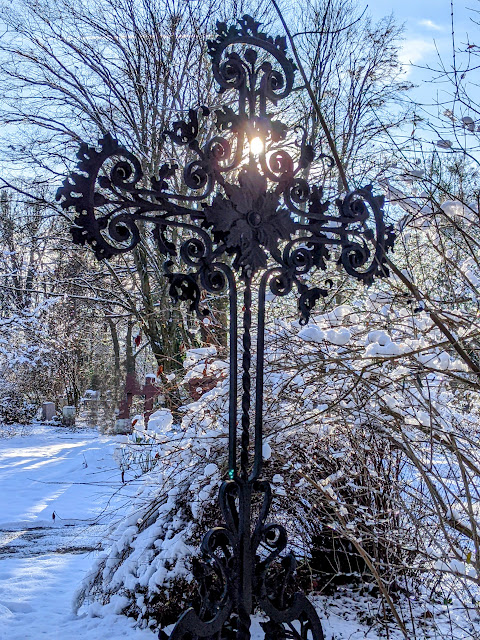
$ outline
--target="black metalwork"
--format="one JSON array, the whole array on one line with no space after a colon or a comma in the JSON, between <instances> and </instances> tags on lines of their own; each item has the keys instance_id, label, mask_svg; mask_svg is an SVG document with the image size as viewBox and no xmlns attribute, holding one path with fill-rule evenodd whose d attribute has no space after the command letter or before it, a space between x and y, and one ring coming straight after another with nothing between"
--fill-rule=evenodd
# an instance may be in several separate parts
<instances>
[{"instance_id":1,"label":"black metalwork","mask_svg":"<svg viewBox=\"0 0 480 640\"><path fill-rule=\"evenodd\" d=\"M334 258L352 276L369 284L375 276L387 275L384 263L385 252L393 246L393 231L383 223L383 197L374 196L370 186L350 192L332 206L322 200L322 187L308 182L307 175L318 160L329 170L334 162L322 153L316 158L304 131L295 143L287 126L269 112L268 107L287 97L293 89L295 65L288 57L285 37L267 37L252 18L246 15L235 27L218 22L216 38L208 43L214 76L222 92L237 93L236 110L227 104L212 114L217 134L201 144L200 125L212 116L207 108L190 109L188 119L175 121L165 136L191 156L181 172L176 162L166 161L156 175L147 180L139 159L107 134L96 147L81 144L78 167L64 182L57 195L64 208L74 208L77 214L71 230L75 243L90 244L99 260L130 251L141 241L141 229L153 227L153 238L160 252L166 256L165 269L173 298L186 302L201 316L207 313L201 306L201 289L216 294L228 288L230 297L230 354L229 475L220 488L219 500L225 524L206 533L201 549L203 560L195 565L195 574L200 586L201 608L183 613L169 639L250 639L250 616L259 606L270 619L262 625L267 639L322 640L322 627L313 606L302 593L291 594L289 585L296 566L293 555L280 556L287 544L286 530L279 524L266 524L272 496L269 483L261 478L265 300L267 288L277 296L285 296L297 287L300 322L306 323L317 300L328 295L329 281L322 287L309 287L304 277L312 268L326 269L328 260ZM251 385L252 282L259 282L255 376L253 446L250 441ZM237 275L243 283L242 370L241 384L240 439L237 433L238 394L237 385ZM188 267L187 273L173 270L177 259Z\"/></svg>"}]
</instances>

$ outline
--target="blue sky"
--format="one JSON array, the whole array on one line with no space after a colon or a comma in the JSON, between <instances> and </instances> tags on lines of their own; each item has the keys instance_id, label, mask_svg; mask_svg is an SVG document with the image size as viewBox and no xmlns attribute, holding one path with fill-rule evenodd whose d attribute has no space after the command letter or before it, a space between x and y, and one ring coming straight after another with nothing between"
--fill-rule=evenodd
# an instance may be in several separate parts
<instances>
[{"instance_id":1,"label":"blue sky","mask_svg":"<svg viewBox=\"0 0 480 640\"><path fill-rule=\"evenodd\" d=\"M478 114L470 113L467 106L458 103L453 107L453 87L451 83L444 81L432 83L432 72L421 68L427 66L439 69L441 62L448 71L452 70L453 63L452 52L452 8L450 0L397 0L393 2L387 2L380 0L368 0L368 10L374 19L393 13L399 23L404 24L404 39L400 57L405 66L406 78L417 86L405 96L418 106L415 110L416 115L426 119L415 131L415 138L419 143L435 144L439 140L450 140L452 135L452 124L446 116L446 111L453 108L458 123L458 118L472 115L478 123ZM457 53L457 69L463 68L467 58L466 52L468 44L480 44L480 27L471 20L480 21L480 13L475 13L471 8L475 8L480 12L480 0L463 0L453 3L453 10L455 41ZM407 125L402 132L398 132L397 139L407 142L413 134L411 125ZM476 103L480 103L480 89L469 84L468 96ZM477 138L467 134L466 144L473 150L472 142L476 144ZM475 80L476 71L468 74L468 80ZM426 125L427 121L431 124L431 129ZM358 7L363 8L361 2Z\"/></svg>"},{"instance_id":2,"label":"blue sky","mask_svg":"<svg viewBox=\"0 0 480 640\"><path fill-rule=\"evenodd\" d=\"M368 10L376 20L392 12L400 23L405 25L405 39L403 44L402 59L405 63L411 62L415 65L423 65L428 64L436 66L438 62L438 51L447 65L451 65L452 56L451 21L451 5L450 0L398 0L394 2L385 2L385 0L368 0ZM479 29L470 19L476 15L465 7L466 0L454 3L454 14L455 34L457 47L467 42L467 33L470 33L470 42L475 42L475 35ZM409 79L414 82L419 82L425 77L421 70L409 67L408 74ZM480 3L475 0L470 0L467 5L480 8Z\"/></svg>"}]
</instances>

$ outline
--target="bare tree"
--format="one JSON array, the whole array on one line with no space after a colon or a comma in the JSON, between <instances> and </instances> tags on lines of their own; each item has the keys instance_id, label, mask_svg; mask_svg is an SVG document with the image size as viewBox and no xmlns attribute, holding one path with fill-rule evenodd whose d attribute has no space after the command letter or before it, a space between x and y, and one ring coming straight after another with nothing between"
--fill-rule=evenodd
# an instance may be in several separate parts
<instances>
[{"instance_id":1,"label":"bare tree","mask_svg":"<svg viewBox=\"0 0 480 640\"><path fill-rule=\"evenodd\" d=\"M206 63L208 28L214 13L219 16L220 4L216 2L188 4L159 0L104 0L96 4L58 0L54 2L36 2L25 0L14 9L3 5L2 16L8 28L0 44L3 65L0 82L5 98L1 116L6 128L5 146L10 162L55 181L66 172L81 139L95 143L100 136L108 132L122 141L141 159L142 169L146 175L156 175L164 150L163 132L172 116L192 106L212 102L212 80ZM127 258L122 267L106 265L106 273L113 278L118 294L129 307L131 315L139 322L157 360L168 370L175 365L181 343L189 339L183 328L183 320L168 298L166 284L158 265L164 261L147 237L134 253L132 264Z\"/></svg>"},{"instance_id":2,"label":"bare tree","mask_svg":"<svg viewBox=\"0 0 480 640\"><path fill-rule=\"evenodd\" d=\"M165 146L162 133L177 114L196 104L214 104L218 99L214 92L206 43L214 19L243 13L246 7L240 3L211 0L207 3L183 3L177 0L102 0L94 4L69 0L39 1L23 0L14 8L4 2L1 15L7 29L0 41L1 68L0 87L5 97L0 115L5 126L3 144L9 165L28 170L53 184L69 169L80 139L93 142L107 132L118 138L140 158L144 175L156 175L163 158L171 153ZM369 115L385 108L400 83L386 81L397 69L395 44L400 32L391 19L373 28L365 18L351 22L352 4L344 0L329 0L306 11L313 20L309 33L302 36L304 48L318 95L325 103L333 129L342 141L342 156L349 166L359 151L371 143L373 134L365 124ZM161 269L163 258L146 234L132 257L112 265L105 263L104 275L114 284L113 300L121 300L141 327L159 364L167 371L177 366L180 345L191 342L191 335L183 317L171 304ZM221 301L213 301L218 333L221 337L224 319ZM254 9L258 17L268 20L268 11L261 5ZM311 129L312 140L318 141L318 128L314 117ZM310 120L310 108L306 101L302 120Z\"/></svg>"},{"instance_id":3,"label":"bare tree","mask_svg":"<svg viewBox=\"0 0 480 640\"><path fill-rule=\"evenodd\" d=\"M317 102L321 108L337 149L340 159L352 185L375 179L379 171L378 153L390 139L386 139L386 132L393 131L407 118L407 111L402 105L401 96L413 86L403 78L404 73L398 57L403 29L391 14L376 23L351 0L319 0L307 5L297 21L297 31L295 41L301 54ZM323 133L314 110L308 107L308 98L305 107L312 134L312 139L317 147L321 145ZM328 147L323 143L323 151L328 153Z\"/></svg>"}]
</instances>

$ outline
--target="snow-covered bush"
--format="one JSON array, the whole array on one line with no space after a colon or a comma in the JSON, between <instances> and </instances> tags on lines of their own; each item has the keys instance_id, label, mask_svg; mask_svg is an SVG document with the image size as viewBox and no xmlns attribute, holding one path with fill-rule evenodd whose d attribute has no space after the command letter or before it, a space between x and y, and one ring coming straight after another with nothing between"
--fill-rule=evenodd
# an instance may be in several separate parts
<instances>
[{"instance_id":1,"label":"snow-covered bush","mask_svg":"<svg viewBox=\"0 0 480 640\"><path fill-rule=\"evenodd\" d=\"M173 418L171 412L167 409L160 409L153 414L148 423L148 429L145 428L144 419L142 415L138 415L132 420L133 430L125 442L114 451L114 457L115 461L123 475L126 473L136 478L152 471L161 459L162 449L158 436L167 433L172 423Z\"/></svg>"},{"instance_id":2,"label":"snow-covered bush","mask_svg":"<svg viewBox=\"0 0 480 640\"><path fill-rule=\"evenodd\" d=\"M439 610L451 601L465 605L478 588L477 514L479 507L480 456L473 444L478 436L479 406L471 373L426 314L398 296L378 290L349 305L340 306L315 316L305 328L294 321L277 319L268 326L265 356L264 476L272 481L275 501L270 515L287 527L291 546L300 560L299 577L308 592L322 592L344 581L374 582L393 612L400 593L421 599ZM187 603L195 600L196 586L191 577L192 562L205 531L221 522L217 501L218 486L227 473L227 437L228 367L212 354L188 353L186 382L202 375L217 379L216 385L184 408L182 423L175 424L164 410L158 415L160 428L144 435L154 441L159 460L144 481L129 519L116 530L112 547L98 561L90 579L83 585L78 603L107 602L114 593L127 597L126 612L155 627L171 624ZM398 615L395 622L402 628L403 623Z\"/></svg>"},{"instance_id":3,"label":"snow-covered bush","mask_svg":"<svg viewBox=\"0 0 480 640\"><path fill-rule=\"evenodd\" d=\"M31 422L37 412L37 408L34 404L30 403L22 396L11 389L9 390L4 388L4 393L9 394L0 396L0 425L27 424Z\"/></svg>"}]
</instances>

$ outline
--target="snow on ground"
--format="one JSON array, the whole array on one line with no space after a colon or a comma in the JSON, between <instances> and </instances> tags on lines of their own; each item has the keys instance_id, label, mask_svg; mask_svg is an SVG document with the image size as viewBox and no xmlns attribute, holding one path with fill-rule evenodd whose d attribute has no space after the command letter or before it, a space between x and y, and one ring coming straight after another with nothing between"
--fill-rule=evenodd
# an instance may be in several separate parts
<instances>
[{"instance_id":1,"label":"snow on ground","mask_svg":"<svg viewBox=\"0 0 480 640\"><path fill-rule=\"evenodd\" d=\"M112 458L113 450L123 438L100 436L96 430L84 429L75 430L47 425L35 425L22 430L23 434L0 440L0 640L33 640L42 639L99 640L109 636L137 640L151 640L156 637L152 632L134 628L134 621L106 609L101 614L105 617L77 616L72 613L72 601L76 589L96 557L96 550L107 544L109 526L125 513L129 498L136 490L135 483L122 485L119 471Z\"/></svg>"},{"instance_id":2,"label":"snow on ground","mask_svg":"<svg viewBox=\"0 0 480 640\"><path fill-rule=\"evenodd\" d=\"M122 484L119 470L113 461L113 451L124 438L120 436L100 436L97 431L89 429L71 429L37 424L23 429L22 434L0 439L0 640L104 640L109 637L130 640L152 640L158 636L151 631L137 628L134 620L119 614L123 599L104 607L95 604L78 615L74 614L72 605L75 591L91 567L100 549L108 544L110 528L125 515L131 497L136 493L139 481ZM352 640L385 638L385 632L377 634L371 622L364 624L359 621L379 603L347 594L318 599L318 610L324 626L326 640ZM449 638L448 633L423 633L417 629L415 638ZM252 623L252 640L263 640L258 618ZM400 640L401 635L393 626L388 636L392 640ZM451 633L450 638L472 638L476 635Z\"/></svg>"},{"instance_id":3,"label":"snow on ground","mask_svg":"<svg viewBox=\"0 0 480 640\"><path fill-rule=\"evenodd\" d=\"M73 594L79 582L92 563L92 558L90 554L59 553L51 552L31 558L12 555L0 560L0 640L39 640L43 638L50 640L105 640L105 638L126 638L130 640L151 640L156 637L152 632L133 628L136 622L123 616L114 615L114 612L105 612L104 617L77 616L72 613L72 602Z\"/></svg>"}]
</instances>

